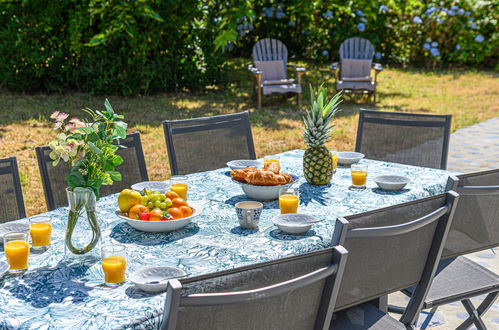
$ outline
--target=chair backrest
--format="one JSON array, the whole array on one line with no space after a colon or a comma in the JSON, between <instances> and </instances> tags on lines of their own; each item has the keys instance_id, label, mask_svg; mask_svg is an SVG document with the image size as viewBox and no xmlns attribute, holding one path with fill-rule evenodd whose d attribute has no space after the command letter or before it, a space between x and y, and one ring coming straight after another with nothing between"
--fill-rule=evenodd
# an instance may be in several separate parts
<instances>
[{"instance_id":1,"label":"chair backrest","mask_svg":"<svg viewBox=\"0 0 499 330\"><path fill-rule=\"evenodd\" d=\"M337 301L336 310L340 310L417 284L416 290L401 321L407 325L414 321L422 307L423 302L435 273L452 220L458 196L454 191L440 195L369 212L338 219L336 223L333 239L333 244L342 244L349 252L349 256ZM345 237L343 242L340 237Z\"/></svg>"},{"instance_id":2,"label":"chair backrest","mask_svg":"<svg viewBox=\"0 0 499 330\"><path fill-rule=\"evenodd\" d=\"M240 113L173 121L164 121L163 125L172 175L193 173L225 167L227 161L239 159L256 159L248 111Z\"/></svg>"},{"instance_id":3,"label":"chair backrest","mask_svg":"<svg viewBox=\"0 0 499 330\"><path fill-rule=\"evenodd\" d=\"M450 135L451 121L451 115L432 115L376 111L360 109L356 145L355 150L364 154L367 158L391 162L434 168L446 169Z\"/></svg>"},{"instance_id":4,"label":"chair backrest","mask_svg":"<svg viewBox=\"0 0 499 330\"><path fill-rule=\"evenodd\" d=\"M453 190L459 193L460 197L454 218L445 247L442 258L447 258L478 251L499 246L499 169L448 177L447 190Z\"/></svg>"},{"instance_id":5,"label":"chair backrest","mask_svg":"<svg viewBox=\"0 0 499 330\"><path fill-rule=\"evenodd\" d=\"M122 174L122 181L117 181L111 186L102 186L100 191L101 197L118 192L125 188L129 188L133 184L142 181L148 181L148 176L141 143L140 134L137 132L127 135L126 139L120 141L120 145L127 147L119 149L116 153L122 157L125 161L115 169ZM66 193L67 182L66 178L69 173L69 167L67 163L61 161L56 167L52 165L53 161L49 156L51 149L47 146L35 148L37 156L39 168L41 174L48 211L68 205Z\"/></svg>"},{"instance_id":6,"label":"chair backrest","mask_svg":"<svg viewBox=\"0 0 499 330\"><path fill-rule=\"evenodd\" d=\"M10 158L0 159L0 223L6 222L19 219L26 217L25 209L22 192L16 157L8 157Z\"/></svg>"},{"instance_id":7,"label":"chair backrest","mask_svg":"<svg viewBox=\"0 0 499 330\"><path fill-rule=\"evenodd\" d=\"M207 329L228 330L245 328L258 329L329 329L338 288L346 261L347 252L341 245L331 248L269 262L242 267L231 270L193 278L169 281L163 317L162 329L173 330Z\"/></svg>"},{"instance_id":8,"label":"chair backrest","mask_svg":"<svg viewBox=\"0 0 499 330\"><path fill-rule=\"evenodd\" d=\"M369 77L371 69L373 56L374 56L374 48L370 41L363 38L356 37L345 40L340 47L340 78L352 78Z\"/></svg>"},{"instance_id":9,"label":"chair backrest","mask_svg":"<svg viewBox=\"0 0 499 330\"><path fill-rule=\"evenodd\" d=\"M259 62L272 61L283 61L283 69L284 75L281 79L286 79L286 71L288 56L288 52L287 48L283 42L276 39L266 38L261 40L260 40L253 46L252 53L253 60L255 65Z\"/></svg>"}]
</instances>

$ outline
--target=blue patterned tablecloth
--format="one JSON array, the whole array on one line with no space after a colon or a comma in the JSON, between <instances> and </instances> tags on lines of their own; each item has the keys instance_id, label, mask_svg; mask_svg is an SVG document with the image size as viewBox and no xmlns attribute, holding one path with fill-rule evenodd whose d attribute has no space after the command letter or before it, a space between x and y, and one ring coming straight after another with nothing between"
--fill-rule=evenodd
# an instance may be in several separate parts
<instances>
[{"instance_id":1,"label":"blue patterned tablecloth","mask_svg":"<svg viewBox=\"0 0 499 330\"><path fill-rule=\"evenodd\" d=\"M246 230L239 228L233 204L247 199L239 186L231 181L227 168L189 175L189 199L203 203L204 213L183 229L173 233L153 234L137 231L113 214L117 206L115 195L102 198L98 203L98 212L103 234L104 243L118 242L127 246L128 254L128 274L145 265L166 265L181 268L191 275L199 275L297 254L326 247L330 244L336 218L414 200L443 192L449 174L454 172L369 160L363 160L369 167L367 189L362 191L352 191L347 188L351 185L350 168L340 166L330 185L321 187L308 185L303 177L302 168L303 150L294 150L280 155L283 171L299 176L300 194L300 212L312 214L323 220L302 236L285 235L272 224L271 219L279 213L277 201L265 203L259 230ZM69 264L63 261L64 253L64 234L67 209L61 208L48 213L54 218L52 247L46 253L30 256L30 270L21 276L6 275L0 282L0 328L31 328L35 329L56 328L96 328L100 329L129 327L158 328L166 294L147 294L137 289L130 282L114 290L102 286L103 274L100 263L82 264ZM396 174L408 176L413 181L401 192L388 192L377 189L372 177L383 174ZM0 260L5 258L3 250L0 246Z\"/></svg>"}]
</instances>

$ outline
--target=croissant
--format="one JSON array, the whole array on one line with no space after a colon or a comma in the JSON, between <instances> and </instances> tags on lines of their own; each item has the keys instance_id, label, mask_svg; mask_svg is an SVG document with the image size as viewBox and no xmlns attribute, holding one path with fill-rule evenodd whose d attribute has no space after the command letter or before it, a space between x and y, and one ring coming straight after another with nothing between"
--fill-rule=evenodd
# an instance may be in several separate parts
<instances>
[{"instance_id":1,"label":"croissant","mask_svg":"<svg viewBox=\"0 0 499 330\"><path fill-rule=\"evenodd\" d=\"M272 161L268 162L264 165L263 170L268 171L270 171L274 173L275 174L279 174L280 170L280 164L277 162Z\"/></svg>"},{"instance_id":2,"label":"croissant","mask_svg":"<svg viewBox=\"0 0 499 330\"><path fill-rule=\"evenodd\" d=\"M247 174L253 172L257 171L258 170L254 167L249 167L244 169L240 169L232 170L230 173L231 177L235 180L241 182L246 182L245 178Z\"/></svg>"},{"instance_id":3,"label":"croissant","mask_svg":"<svg viewBox=\"0 0 499 330\"><path fill-rule=\"evenodd\" d=\"M248 183L253 185L268 186L278 185L282 185L287 183L287 179L282 175L274 173L270 171L259 170L254 172L247 173L245 180Z\"/></svg>"}]
</instances>

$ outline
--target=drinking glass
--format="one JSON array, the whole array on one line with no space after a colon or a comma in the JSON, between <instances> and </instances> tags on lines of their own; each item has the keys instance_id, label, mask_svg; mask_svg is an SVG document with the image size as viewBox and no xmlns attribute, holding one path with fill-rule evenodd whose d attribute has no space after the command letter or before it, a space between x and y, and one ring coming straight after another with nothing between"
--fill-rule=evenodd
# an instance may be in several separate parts
<instances>
[{"instance_id":1,"label":"drinking glass","mask_svg":"<svg viewBox=\"0 0 499 330\"><path fill-rule=\"evenodd\" d=\"M299 188L289 187L280 189L279 194L279 207L282 214L293 213L297 213L299 204Z\"/></svg>"},{"instance_id":2,"label":"drinking glass","mask_svg":"<svg viewBox=\"0 0 499 330\"><path fill-rule=\"evenodd\" d=\"M123 245L117 244L102 247L102 266L104 273L105 277L104 281L107 286L114 287L122 285L126 279L126 247Z\"/></svg>"},{"instance_id":3,"label":"drinking glass","mask_svg":"<svg viewBox=\"0 0 499 330\"><path fill-rule=\"evenodd\" d=\"M176 176L172 176L170 179L170 190L178 194L182 199L187 200L188 187L187 182L187 177L178 175Z\"/></svg>"},{"instance_id":4,"label":"drinking glass","mask_svg":"<svg viewBox=\"0 0 499 330\"><path fill-rule=\"evenodd\" d=\"M331 150L332 159L333 163L333 173L336 173L337 169L338 161L338 151L336 150Z\"/></svg>"},{"instance_id":5,"label":"drinking glass","mask_svg":"<svg viewBox=\"0 0 499 330\"><path fill-rule=\"evenodd\" d=\"M263 158L264 162L264 166L268 163L272 162L276 162L276 163L280 164L280 158L281 157L273 155L275 156L266 156Z\"/></svg>"},{"instance_id":6,"label":"drinking glass","mask_svg":"<svg viewBox=\"0 0 499 330\"><path fill-rule=\"evenodd\" d=\"M51 243L52 225L52 218L45 216L37 216L29 219L29 224L32 248L35 250L39 250L44 249L49 247Z\"/></svg>"},{"instance_id":7,"label":"drinking glass","mask_svg":"<svg viewBox=\"0 0 499 330\"><path fill-rule=\"evenodd\" d=\"M28 269L28 265L29 253L30 248L28 238L28 233L24 232L12 232L4 235L4 250L7 260L10 266L10 273L20 273Z\"/></svg>"},{"instance_id":8,"label":"drinking glass","mask_svg":"<svg viewBox=\"0 0 499 330\"><path fill-rule=\"evenodd\" d=\"M364 189L366 188L366 184L368 172L368 166L365 164L361 164L357 163L359 164L352 164L351 167L352 184L352 188L359 189Z\"/></svg>"}]
</instances>

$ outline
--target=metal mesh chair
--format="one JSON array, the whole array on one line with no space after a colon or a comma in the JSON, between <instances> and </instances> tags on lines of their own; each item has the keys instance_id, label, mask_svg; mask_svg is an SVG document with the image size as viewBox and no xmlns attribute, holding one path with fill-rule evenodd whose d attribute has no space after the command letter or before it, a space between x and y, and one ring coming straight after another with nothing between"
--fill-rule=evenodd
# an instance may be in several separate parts
<instances>
[{"instance_id":1,"label":"metal mesh chair","mask_svg":"<svg viewBox=\"0 0 499 330\"><path fill-rule=\"evenodd\" d=\"M0 159L0 223L11 221L26 217L25 209L22 192L18 169L17 162L15 157L9 157L11 158Z\"/></svg>"},{"instance_id":2,"label":"metal mesh chair","mask_svg":"<svg viewBox=\"0 0 499 330\"><path fill-rule=\"evenodd\" d=\"M186 174L216 169L226 166L226 162L237 159L256 159L248 111L240 113L175 121L164 121L163 124L172 175Z\"/></svg>"},{"instance_id":3,"label":"metal mesh chair","mask_svg":"<svg viewBox=\"0 0 499 330\"><path fill-rule=\"evenodd\" d=\"M347 252L341 245L331 248L269 262L252 265L218 273L191 278L169 281L163 317L162 329L172 330L193 329L215 329L219 330L246 329L328 329L338 288L346 261Z\"/></svg>"},{"instance_id":4,"label":"metal mesh chair","mask_svg":"<svg viewBox=\"0 0 499 330\"><path fill-rule=\"evenodd\" d=\"M337 312L333 318L332 328L352 329L354 324L361 325L365 328L392 328L391 324L398 324L398 327L415 325L425 297L436 270L450 226L458 197L454 191L449 193L343 218L337 220L333 239L333 243L343 244L349 250L349 256L336 305ZM372 307L365 304L349 309L361 303L369 301L416 284L416 293L411 300L399 323L380 311L372 312ZM337 237L346 236L344 241ZM346 235L341 233L347 231Z\"/></svg>"},{"instance_id":5,"label":"metal mesh chair","mask_svg":"<svg viewBox=\"0 0 499 330\"><path fill-rule=\"evenodd\" d=\"M451 123L451 115L432 115L373 111L361 109L359 113L359 120L355 150L364 154L368 158L385 161L426 167L446 169L447 161Z\"/></svg>"},{"instance_id":6,"label":"metal mesh chair","mask_svg":"<svg viewBox=\"0 0 499 330\"><path fill-rule=\"evenodd\" d=\"M477 329L486 329L481 317L492 305L499 295L499 275L464 257L450 258L460 255L498 246L499 240L499 169L489 171L467 174L456 177L450 176L446 189L458 191L460 197L442 257L447 259L441 261L436 274L423 305L424 310L430 308L434 314L439 306L459 301L461 302L470 316L457 329L467 329L474 323ZM485 294L487 295L481 304L476 308L469 299ZM414 287L402 291L410 297L414 291ZM403 308L391 306L390 311L403 312Z\"/></svg>"},{"instance_id":7,"label":"metal mesh chair","mask_svg":"<svg viewBox=\"0 0 499 330\"><path fill-rule=\"evenodd\" d=\"M118 192L125 188L129 188L132 184L143 181L148 181L148 176L141 143L140 134L137 132L127 135L125 140L120 141L120 144L126 147L117 151L117 154L124 158L124 162L115 169L122 174L122 181L117 181L111 186L102 186L100 193L104 196ZM52 161L49 156L51 149L47 146L35 148L36 152L44 190L47 207L49 211L60 207L67 206L67 200L66 191L67 183L66 178L69 173L69 167L67 163L61 161L55 168L52 164Z\"/></svg>"}]
</instances>

